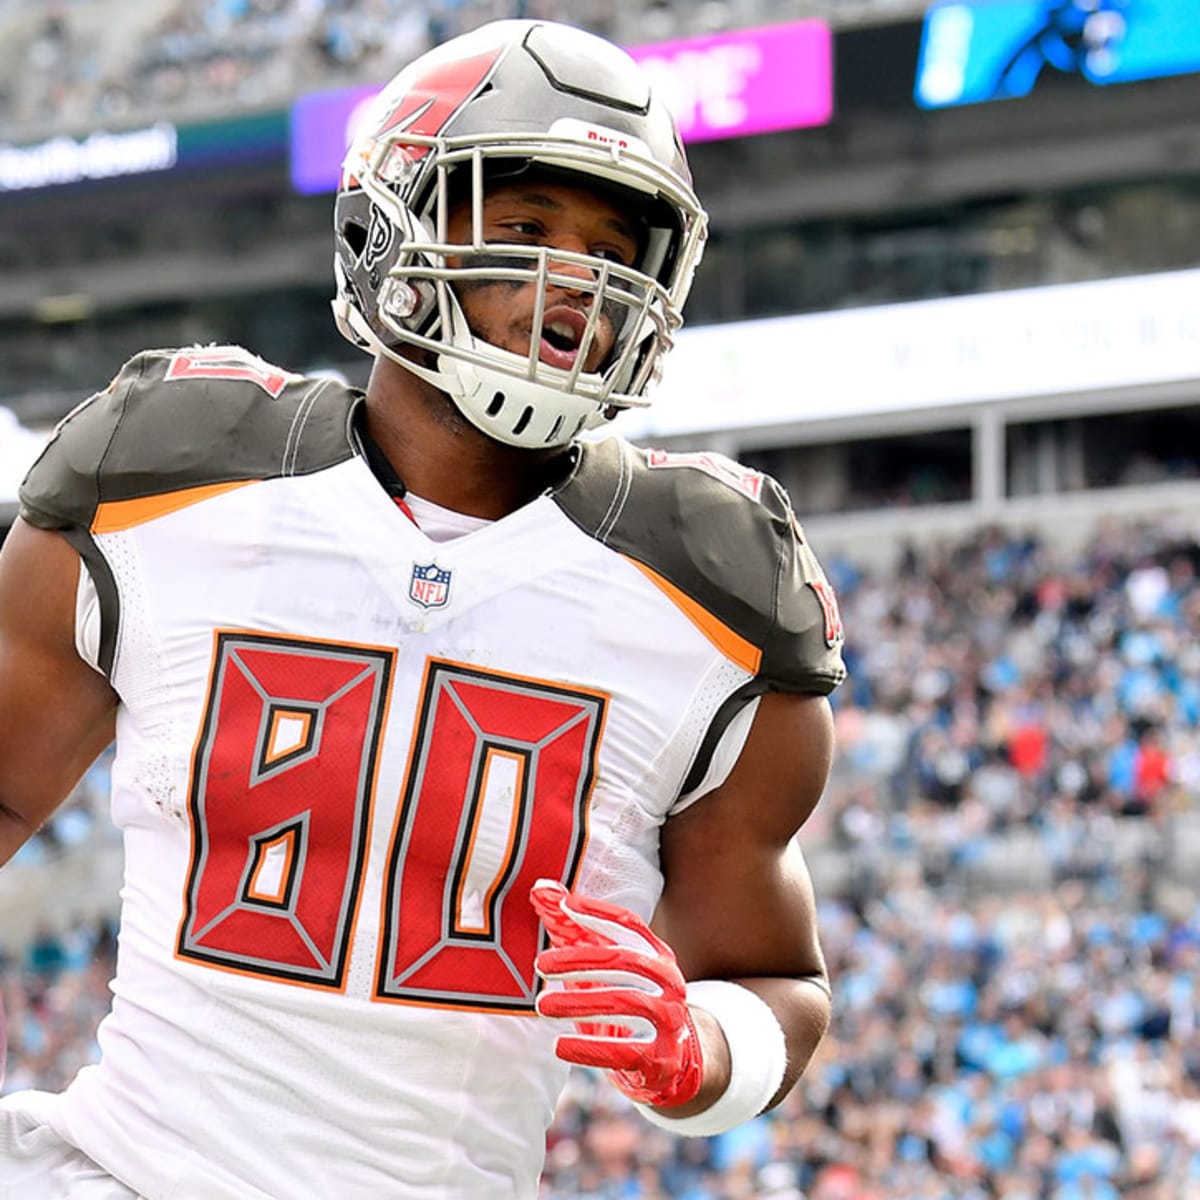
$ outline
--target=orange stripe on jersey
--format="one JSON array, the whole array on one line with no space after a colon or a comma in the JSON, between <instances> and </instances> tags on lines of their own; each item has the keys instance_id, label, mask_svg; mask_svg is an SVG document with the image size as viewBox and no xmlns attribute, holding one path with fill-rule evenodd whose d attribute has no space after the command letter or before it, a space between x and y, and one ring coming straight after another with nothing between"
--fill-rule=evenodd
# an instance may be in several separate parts
<instances>
[{"instance_id":1,"label":"orange stripe on jersey","mask_svg":"<svg viewBox=\"0 0 1200 1200\"><path fill-rule=\"evenodd\" d=\"M717 617L665 578L643 563L629 556L624 557L648 577L696 626L718 650L734 663L751 674L757 675L761 664L762 651L725 624Z\"/></svg>"},{"instance_id":2,"label":"orange stripe on jersey","mask_svg":"<svg viewBox=\"0 0 1200 1200\"><path fill-rule=\"evenodd\" d=\"M98 534L116 532L128 529L231 490L242 487L257 480L244 480L204 485L140 498L100 503L91 524L91 532Z\"/></svg>"}]
</instances>

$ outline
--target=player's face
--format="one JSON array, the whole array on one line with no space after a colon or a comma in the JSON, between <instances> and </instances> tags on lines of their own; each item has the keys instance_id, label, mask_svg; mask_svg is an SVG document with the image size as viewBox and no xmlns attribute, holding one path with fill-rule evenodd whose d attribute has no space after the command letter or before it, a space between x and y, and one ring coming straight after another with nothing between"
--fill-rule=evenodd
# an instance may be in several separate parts
<instances>
[{"instance_id":1,"label":"player's face","mask_svg":"<svg viewBox=\"0 0 1200 1200\"><path fill-rule=\"evenodd\" d=\"M632 266L639 249L635 220L621 208L585 187L531 179L498 183L488 190L482 204L482 236L485 241L547 246ZM458 298L474 335L500 348L522 356L529 353L537 298L531 281L467 282L457 285ZM541 330L536 332L540 361L568 371L574 366L595 295L587 290L552 284L547 289ZM610 318L602 312L583 370L593 372L603 368L616 336ZM471 242L471 210L466 200L450 211L447 237L451 243ZM584 265L557 260L550 255L550 272L590 282L595 273ZM479 265L482 259L473 256L470 265Z\"/></svg>"}]
</instances>

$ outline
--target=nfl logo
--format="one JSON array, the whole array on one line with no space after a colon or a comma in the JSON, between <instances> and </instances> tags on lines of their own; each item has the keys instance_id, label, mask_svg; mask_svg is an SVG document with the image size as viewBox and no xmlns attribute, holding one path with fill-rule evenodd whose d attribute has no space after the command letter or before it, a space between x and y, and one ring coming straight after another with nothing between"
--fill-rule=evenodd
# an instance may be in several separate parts
<instances>
[{"instance_id":1,"label":"nfl logo","mask_svg":"<svg viewBox=\"0 0 1200 1200\"><path fill-rule=\"evenodd\" d=\"M427 609L441 607L447 603L452 575L451 571L432 563L425 565L414 564L410 580L409 597L413 602Z\"/></svg>"}]
</instances>

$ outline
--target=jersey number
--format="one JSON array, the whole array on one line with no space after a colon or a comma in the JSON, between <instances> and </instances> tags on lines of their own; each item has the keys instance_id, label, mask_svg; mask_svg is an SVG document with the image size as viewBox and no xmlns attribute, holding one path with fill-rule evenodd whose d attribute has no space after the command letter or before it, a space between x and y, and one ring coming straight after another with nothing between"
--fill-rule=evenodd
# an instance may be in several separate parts
<instances>
[{"instance_id":1,"label":"jersey number","mask_svg":"<svg viewBox=\"0 0 1200 1200\"><path fill-rule=\"evenodd\" d=\"M180 956L224 969L334 990L343 989L367 862L377 762L384 729L393 655L384 649L219 633L206 712L195 754L191 786L192 858L177 949ZM606 701L601 695L430 660L418 711L404 789L386 854L374 999L514 1011L531 1011L536 990L533 960L539 946L538 921L526 895L539 876L572 883L585 840L587 809Z\"/></svg>"}]
</instances>

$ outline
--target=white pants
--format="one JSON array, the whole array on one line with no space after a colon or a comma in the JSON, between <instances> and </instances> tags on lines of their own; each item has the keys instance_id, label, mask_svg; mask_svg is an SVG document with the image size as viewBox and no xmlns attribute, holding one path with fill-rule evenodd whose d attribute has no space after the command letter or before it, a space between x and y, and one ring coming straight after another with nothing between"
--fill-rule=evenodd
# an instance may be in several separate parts
<instances>
[{"instance_id":1,"label":"white pants","mask_svg":"<svg viewBox=\"0 0 1200 1200\"><path fill-rule=\"evenodd\" d=\"M55 1098L46 1092L21 1091L0 1099L0 1200L139 1200L138 1194L109 1175L86 1155L60 1138L43 1117Z\"/></svg>"}]
</instances>

